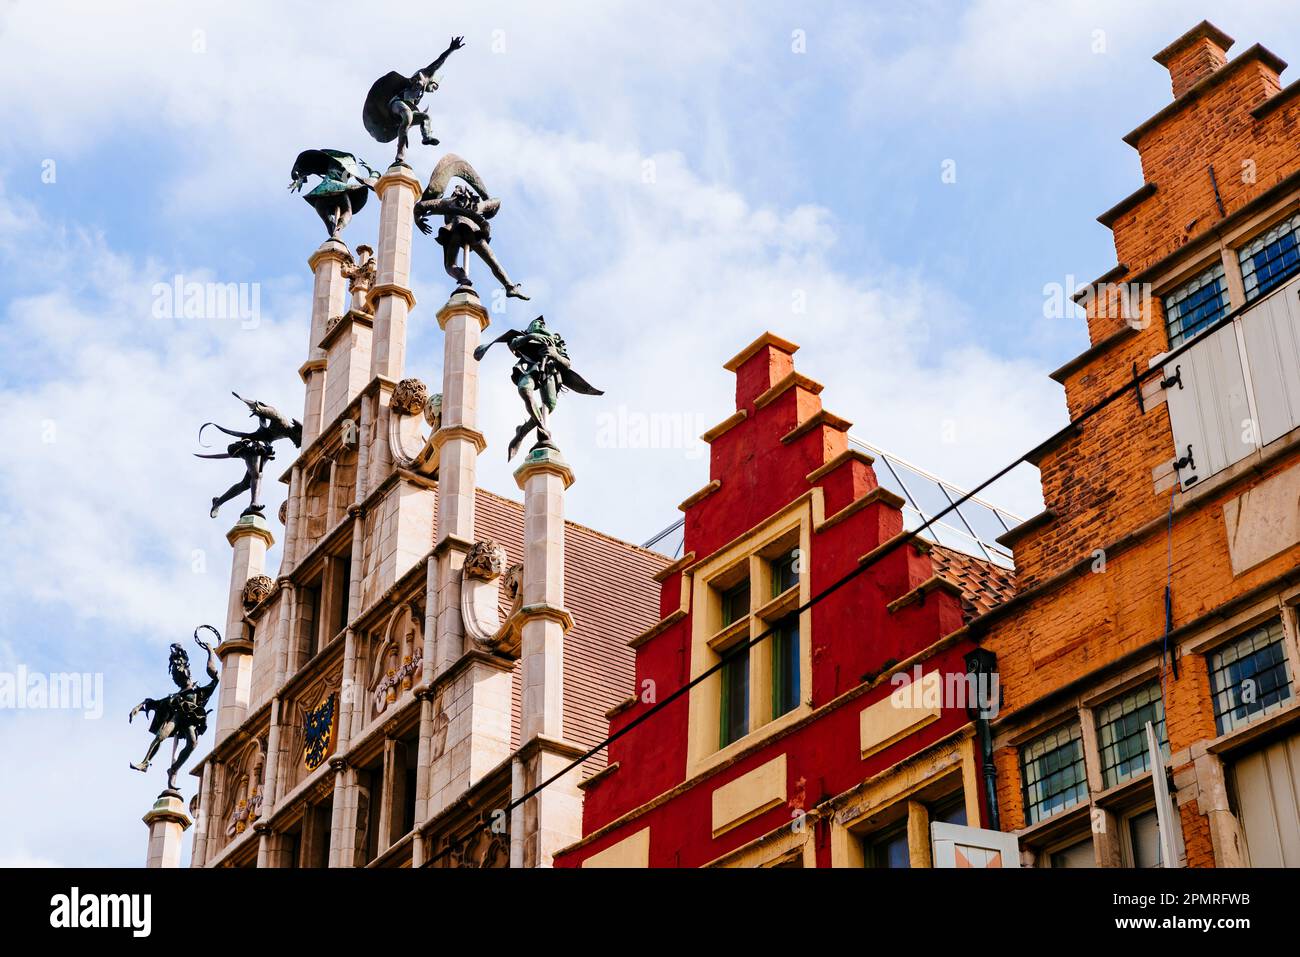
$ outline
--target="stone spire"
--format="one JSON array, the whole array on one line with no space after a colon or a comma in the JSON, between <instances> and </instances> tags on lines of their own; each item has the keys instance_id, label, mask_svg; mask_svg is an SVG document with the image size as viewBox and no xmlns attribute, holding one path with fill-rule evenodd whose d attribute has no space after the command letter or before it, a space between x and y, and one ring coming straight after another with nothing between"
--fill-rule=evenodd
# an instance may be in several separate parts
<instances>
[{"instance_id":1,"label":"stone spire","mask_svg":"<svg viewBox=\"0 0 1300 957\"><path fill-rule=\"evenodd\" d=\"M267 551L275 542L263 515L256 513L243 514L226 536L233 549L225 633L216 650L222 664L215 738L218 742L239 726L247 715L252 685L253 639L245 622L245 589L251 580L264 575Z\"/></svg>"},{"instance_id":2,"label":"stone spire","mask_svg":"<svg viewBox=\"0 0 1300 957\"><path fill-rule=\"evenodd\" d=\"M152 808L143 816L143 821L149 829L149 839L146 866L150 868L175 868L180 866L183 833L191 826L192 822L183 805L181 798L172 793L165 792L160 795Z\"/></svg>"},{"instance_id":3,"label":"stone spire","mask_svg":"<svg viewBox=\"0 0 1300 957\"><path fill-rule=\"evenodd\" d=\"M315 440L324 424L324 405L327 377L327 356L323 344L329 324L343 313L347 286L342 269L352 261L346 245L338 239L327 239L310 258L309 264L314 276L311 319L307 359L299 371L305 385L306 395L303 422L303 445L308 446Z\"/></svg>"},{"instance_id":4,"label":"stone spire","mask_svg":"<svg viewBox=\"0 0 1300 957\"><path fill-rule=\"evenodd\" d=\"M564 494L574 481L574 474L557 450L539 446L530 451L514 475L525 496L524 511L525 547L521 617L522 699L520 726L521 746L513 761L512 803L553 776L582 753L582 749L564 740L563 707L564 641L574 621L565 607L564 588L565 549ZM581 837L581 796L577 786L581 769L576 768L515 808L511 822L511 867L549 867L556 851Z\"/></svg>"},{"instance_id":5,"label":"stone spire","mask_svg":"<svg viewBox=\"0 0 1300 957\"><path fill-rule=\"evenodd\" d=\"M375 311L374 335L371 348L370 376L378 375L396 381L401 378L405 360L406 322L416 300L410 288L410 276L414 205L421 192L421 185L406 164L395 163L376 184L375 189L381 199L377 280L369 295Z\"/></svg>"}]
</instances>

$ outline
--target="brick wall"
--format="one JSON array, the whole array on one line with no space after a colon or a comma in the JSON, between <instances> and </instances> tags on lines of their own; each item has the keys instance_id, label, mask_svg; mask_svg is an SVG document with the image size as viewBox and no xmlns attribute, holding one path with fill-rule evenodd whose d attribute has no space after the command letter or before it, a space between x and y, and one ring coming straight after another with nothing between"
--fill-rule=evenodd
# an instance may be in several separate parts
<instances>
[{"instance_id":1,"label":"brick wall","mask_svg":"<svg viewBox=\"0 0 1300 957\"><path fill-rule=\"evenodd\" d=\"M1135 397L1125 396L1039 458L1045 504L1054 514L1013 543L1021 592L1048 583L1012 613L991 618L983 643L997 654L1005 697L1001 729L1031 728L1067 695L1077 696L1107 668L1126 656L1154 661L1165 626L1164 588L1172 577L1174 626L1204 618L1234 599L1296 567L1295 548L1235 578L1229 560L1222 504L1265 477L1296 464L1298 454L1276 461L1263 472L1179 511L1171 537L1164 524L1171 493L1156 491L1151 470L1175 457L1168 413L1163 403L1141 410ZM1145 182L1156 186L1106 218L1114 233L1119 283L1179 272L1178 251L1186 249L1186 268L1194 267L1218 223L1300 169L1300 97L1283 96L1276 108L1251 113L1280 89L1281 60L1258 46L1225 63L1222 52L1233 41L1204 23L1156 56L1169 69L1174 93L1183 97L1125 138L1138 150ZM1139 322L1116 306L1114 296L1097 296L1088 305L1089 336L1096 350L1060 374L1071 419L1148 367L1150 358L1169 350L1160 304L1148 302ZM1200 654L1181 657L1178 678L1167 675L1166 710L1170 748L1184 768L1187 748L1215 735L1206 663ZM1013 830L1024 827L1018 749L1004 746L995 755L1002 827ZM1209 826L1190 793L1179 794L1189 865L1214 865ZM1209 167L1213 165L1224 212L1220 212Z\"/></svg>"}]
</instances>

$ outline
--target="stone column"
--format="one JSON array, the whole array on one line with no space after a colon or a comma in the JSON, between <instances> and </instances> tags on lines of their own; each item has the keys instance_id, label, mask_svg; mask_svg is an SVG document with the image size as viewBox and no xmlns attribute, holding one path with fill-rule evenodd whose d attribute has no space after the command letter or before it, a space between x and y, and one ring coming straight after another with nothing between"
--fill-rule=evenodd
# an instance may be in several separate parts
<instances>
[{"instance_id":1,"label":"stone column","mask_svg":"<svg viewBox=\"0 0 1300 957\"><path fill-rule=\"evenodd\" d=\"M305 483L305 478L300 464L295 464L291 470L284 527L286 539L282 554L280 572L281 576L290 575L295 567L301 550L300 519L302 508L302 495Z\"/></svg>"},{"instance_id":2,"label":"stone column","mask_svg":"<svg viewBox=\"0 0 1300 957\"><path fill-rule=\"evenodd\" d=\"M329 319L342 315L345 309L347 283L342 274L342 264L351 261L350 252L340 240L328 239L309 259L309 265L314 274L314 282L308 359L299 371L306 387L306 397L303 421L303 447L309 446L318 436L323 425L321 420L325 392L326 352L321 346Z\"/></svg>"},{"instance_id":3,"label":"stone column","mask_svg":"<svg viewBox=\"0 0 1300 957\"><path fill-rule=\"evenodd\" d=\"M280 715L282 699L276 696L271 699L267 753L263 773L261 821L269 820L281 798L279 783L279 771L281 727Z\"/></svg>"},{"instance_id":4,"label":"stone column","mask_svg":"<svg viewBox=\"0 0 1300 957\"><path fill-rule=\"evenodd\" d=\"M465 556L475 539L476 458L486 447L485 438L477 431L478 363L472 356L491 320L473 291L457 291L436 316L444 335L442 423L433 440L438 449L438 492L435 534L436 626L433 654L425 656L431 675L439 675L458 660L466 649L464 630L460 615L460 580Z\"/></svg>"},{"instance_id":5,"label":"stone column","mask_svg":"<svg viewBox=\"0 0 1300 957\"><path fill-rule=\"evenodd\" d=\"M168 790L160 794L154 805L142 818L149 830L149 840L146 866L150 868L175 868L180 866L183 832L191 826L192 822L185 810L181 796L177 792Z\"/></svg>"},{"instance_id":6,"label":"stone column","mask_svg":"<svg viewBox=\"0 0 1300 957\"><path fill-rule=\"evenodd\" d=\"M564 604L564 492L574 482L574 475L557 450L542 448L531 450L514 475L525 496L521 645L522 673L521 743L540 735L559 740L563 735L562 702L563 648L565 634L573 624Z\"/></svg>"},{"instance_id":7,"label":"stone column","mask_svg":"<svg viewBox=\"0 0 1300 957\"><path fill-rule=\"evenodd\" d=\"M344 759L336 757L331 759L331 765L335 770L329 850L329 867L353 867L354 861L356 836L355 771L349 768Z\"/></svg>"},{"instance_id":8,"label":"stone column","mask_svg":"<svg viewBox=\"0 0 1300 957\"><path fill-rule=\"evenodd\" d=\"M207 839L207 828L206 819L211 803L212 779L215 773L215 764L211 760L201 767L198 813L199 818L193 841L190 867L202 867L206 861Z\"/></svg>"},{"instance_id":9,"label":"stone column","mask_svg":"<svg viewBox=\"0 0 1300 957\"><path fill-rule=\"evenodd\" d=\"M582 797L579 787L581 767L577 766L513 809L510 822L511 846L510 863L515 868L543 868L552 866L554 854L581 838L582 812ZM512 761L512 803L561 772L585 752L580 746L539 736L523 746Z\"/></svg>"},{"instance_id":10,"label":"stone column","mask_svg":"<svg viewBox=\"0 0 1300 957\"><path fill-rule=\"evenodd\" d=\"M419 735L416 760L417 764L415 806L415 818L417 834L416 846L413 851L412 866L418 868L423 864L424 850L422 836L418 833L420 827L429 817L430 770L433 757L434 710L429 691L422 687L416 690L416 696L420 703Z\"/></svg>"},{"instance_id":11,"label":"stone column","mask_svg":"<svg viewBox=\"0 0 1300 957\"><path fill-rule=\"evenodd\" d=\"M221 678L218 689L219 699L215 739L218 743L244 721L251 696L253 644L245 633L243 598L243 588L250 577L264 573L267 549L275 543L262 514L244 514L226 536L233 548L232 569L228 597L228 607L223 640L215 649L222 663Z\"/></svg>"},{"instance_id":12,"label":"stone column","mask_svg":"<svg viewBox=\"0 0 1300 957\"><path fill-rule=\"evenodd\" d=\"M466 556L475 539L476 462L487 443L477 430L478 364L473 354L491 320L472 289L455 292L436 316L444 335L442 422L433 440L438 449L438 501L434 551L428 565L423 690L416 804L421 821L437 815L510 754L510 701L512 673L511 664L468 646L461 614L461 580ZM434 724L445 721L447 730L436 754L432 746Z\"/></svg>"},{"instance_id":13,"label":"stone column","mask_svg":"<svg viewBox=\"0 0 1300 957\"><path fill-rule=\"evenodd\" d=\"M292 578L285 574L282 561L282 575L277 581L280 592L279 614L276 624L275 641L274 670L272 688L273 694L278 694L288 677L290 630L295 619L297 598L295 585Z\"/></svg>"},{"instance_id":14,"label":"stone column","mask_svg":"<svg viewBox=\"0 0 1300 957\"><path fill-rule=\"evenodd\" d=\"M209 758L205 773L212 779L200 810L198 825L203 832L205 841L205 854L204 865L207 866L208 858L220 852L209 853L209 849L216 849L220 843L219 838L221 827L221 822L215 810L225 806L225 790L229 786L226 766L217 763L215 759Z\"/></svg>"},{"instance_id":15,"label":"stone column","mask_svg":"<svg viewBox=\"0 0 1300 957\"><path fill-rule=\"evenodd\" d=\"M522 667L521 748L516 756L512 781L512 801L518 801L529 791L553 777L584 752L580 747L563 740L563 640L573 621L564 606L564 492L574 482L574 475L556 449L541 448L531 450L514 475L525 496L521 647ZM512 816L512 865L526 867L550 867L555 852L581 837L580 767L576 767L518 806Z\"/></svg>"},{"instance_id":16,"label":"stone column","mask_svg":"<svg viewBox=\"0 0 1300 957\"><path fill-rule=\"evenodd\" d=\"M258 820L251 827L257 836L258 850L256 861L256 868L261 869L280 866L279 857L279 850L276 838L268 822L264 820Z\"/></svg>"},{"instance_id":17,"label":"stone column","mask_svg":"<svg viewBox=\"0 0 1300 957\"><path fill-rule=\"evenodd\" d=\"M404 362L407 318L416 301L409 287L414 204L422 193L422 187L407 165L394 163L376 183L375 190L381 201L376 283L371 292L370 301L375 304L370 373L372 380L377 374L396 381L401 378Z\"/></svg>"}]
</instances>

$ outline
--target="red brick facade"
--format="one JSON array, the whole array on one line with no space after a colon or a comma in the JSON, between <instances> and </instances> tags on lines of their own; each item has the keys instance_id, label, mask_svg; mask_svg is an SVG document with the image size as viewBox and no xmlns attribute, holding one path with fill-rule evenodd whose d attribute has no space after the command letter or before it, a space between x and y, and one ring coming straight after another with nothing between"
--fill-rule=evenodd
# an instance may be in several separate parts
<instances>
[{"instance_id":1,"label":"red brick facade","mask_svg":"<svg viewBox=\"0 0 1300 957\"><path fill-rule=\"evenodd\" d=\"M1249 862L1231 782L1237 755L1247 753L1250 733L1219 736L1212 707L1207 652L1238 625L1280 614L1287 634L1287 654L1295 662L1294 610L1297 548L1283 540L1264 560L1235 570L1229 545L1239 532L1228 520L1262 482L1277 475L1290 482L1299 452L1293 432L1191 489L1177 489L1169 463L1179 457L1160 375L1144 375L1141 391L1112 405L1039 455L1046 512L1011 535L1022 594L975 625L983 645L997 654L1005 694L996 765L1004 828L1025 829L1021 750L1036 733L1081 715L1086 741L1099 703L1139 681L1163 679L1169 746L1188 866ZM1172 348L1162 298L1198 273L1222 260L1234 309L1243 307L1237 250L1300 205L1300 99L1296 85L1282 89L1278 74L1286 64L1258 44L1227 61L1231 38L1203 23L1155 57L1170 70L1176 100L1124 138L1139 153L1145 186L1099 219L1113 230L1118 266L1102 280L1149 290L1139 309L1119 309L1112 290L1090 296L1088 322L1092 348L1053 375L1063 384L1072 420ZM1089 754L1089 798L1023 833L1027 858L1044 863L1053 844L1093 833L1098 864L1133 863L1106 828L1122 824L1127 807L1150 799L1150 785L1109 788L1097 779L1096 758ZM1172 591L1170 657L1162 671L1166 585ZM1283 737L1290 706L1264 723Z\"/></svg>"}]
</instances>

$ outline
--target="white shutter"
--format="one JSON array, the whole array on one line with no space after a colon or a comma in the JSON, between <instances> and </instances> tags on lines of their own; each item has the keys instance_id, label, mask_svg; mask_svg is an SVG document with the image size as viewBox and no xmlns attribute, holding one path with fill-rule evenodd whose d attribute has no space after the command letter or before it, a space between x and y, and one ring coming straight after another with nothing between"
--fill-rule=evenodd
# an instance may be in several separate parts
<instances>
[{"instance_id":1,"label":"white shutter","mask_svg":"<svg viewBox=\"0 0 1300 957\"><path fill-rule=\"evenodd\" d=\"M967 826L933 821L930 826L932 847L932 863L935 868L1020 868L1018 837L1013 834Z\"/></svg>"},{"instance_id":2,"label":"white shutter","mask_svg":"<svg viewBox=\"0 0 1300 957\"><path fill-rule=\"evenodd\" d=\"M1260 444L1265 445L1300 425L1300 276L1263 298L1241 318L1247 361L1259 420Z\"/></svg>"},{"instance_id":3,"label":"white shutter","mask_svg":"<svg viewBox=\"0 0 1300 957\"><path fill-rule=\"evenodd\" d=\"M1179 468L1178 477L1182 488L1187 489L1246 456L1256 448L1253 442L1243 441L1251 415L1235 325L1231 324L1196 340L1190 348L1165 366L1166 395L1176 451L1175 459L1179 461L1190 454L1191 462Z\"/></svg>"},{"instance_id":4,"label":"white shutter","mask_svg":"<svg viewBox=\"0 0 1300 957\"><path fill-rule=\"evenodd\" d=\"M1236 761L1232 767L1236 808L1245 837L1250 867L1300 867L1300 735L1293 735Z\"/></svg>"}]
</instances>

